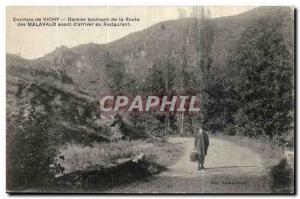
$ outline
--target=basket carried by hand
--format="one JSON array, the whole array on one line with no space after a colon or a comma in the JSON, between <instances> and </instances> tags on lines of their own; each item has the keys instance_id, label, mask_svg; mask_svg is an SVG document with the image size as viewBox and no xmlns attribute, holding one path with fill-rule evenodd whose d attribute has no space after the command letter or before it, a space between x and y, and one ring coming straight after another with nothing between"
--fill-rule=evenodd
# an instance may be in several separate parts
<instances>
[{"instance_id":1,"label":"basket carried by hand","mask_svg":"<svg viewBox=\"0 0 300 199\"><path fill-rule=\"evenodd\" d=\"M196 162L197 160L197 152L194 148L190 153L190 161L192 162Z\"/></svg>"}]
</instances>

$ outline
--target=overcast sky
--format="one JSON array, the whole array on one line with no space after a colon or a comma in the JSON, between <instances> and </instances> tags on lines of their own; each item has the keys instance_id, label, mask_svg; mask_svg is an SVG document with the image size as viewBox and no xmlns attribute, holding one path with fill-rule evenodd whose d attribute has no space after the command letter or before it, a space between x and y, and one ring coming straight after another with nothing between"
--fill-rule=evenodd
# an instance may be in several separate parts
<instances>
[{"instance_id":1,"label":"overcast sky","mask_svg":"<svg viewBox=\"0 0 300 199\"><path fill-rule=\"evenodd\" d=\"M70 47L91 42L100 43L107 43L123 37L130 33L144 29L158 22L178 18L181 12L188 17L193 7L178 7L174 6L170 7L133 7L105 7L100 7L9 7L7 10L7 52L10 53L18 54L25 58L31 59L40 57L52 51L57 47L64 45ZM133 17L141 18L139 22L135 22L129 27L86 27L82 28L76 27L17 27L15 22L13 22L13 17L23 18L24 17L59 17L63 18L72 17ZM218 17L234 15L244 12L253 8L248 6L210 6L209 9L213 18Z\"/></svg>"}]
</instances>

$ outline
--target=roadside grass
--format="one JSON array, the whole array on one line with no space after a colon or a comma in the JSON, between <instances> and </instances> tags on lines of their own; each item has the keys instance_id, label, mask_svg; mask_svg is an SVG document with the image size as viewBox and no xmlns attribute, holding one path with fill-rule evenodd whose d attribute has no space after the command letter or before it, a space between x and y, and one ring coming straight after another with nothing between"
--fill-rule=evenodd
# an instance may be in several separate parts
<instances>
[{"instance_id":1,"label":"roadside grass","mask_svg":"<svg viewBox=\"0 0 300 199\"><path fill-rule=\"evenodd\" d=\"M182 154L182 150L183 146L180 144L176 144L165 142L147 142L140 140L136 140L134 141L122 141L107 143L94 143L90 146L85 146L80 144L70 143L60 146L59 150L60 154L58 160L59 164L64 168L64 174L73 172L79 170L84 170L91 166L100 165L98 166L108 167L114 164L117 160L125 158L131 158L137 155L141 154L145 154L146 157L151 159L158 164L162 166L167 166L175 162Z\"/></svg>"}]
</instances>

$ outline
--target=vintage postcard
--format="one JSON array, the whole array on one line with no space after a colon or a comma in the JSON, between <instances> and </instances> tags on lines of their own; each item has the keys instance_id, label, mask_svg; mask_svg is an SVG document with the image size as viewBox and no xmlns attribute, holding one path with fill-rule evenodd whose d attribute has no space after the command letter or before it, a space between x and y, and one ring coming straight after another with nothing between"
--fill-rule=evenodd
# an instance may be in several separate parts
<instances>
[{"instance_id":1,"label":"vintage postcard","mask_svg":"<svg viewBox=\"0 0 300 199\"><path fill-rule=\"evenodd\" d=\"M6 189L8 193L56 193L163 194L295 194L295 76L294 7L284 6L180 6L75 6L71 7L45 6L8 6L6 12L6 132Z\"/></svg>"}]
</instances>

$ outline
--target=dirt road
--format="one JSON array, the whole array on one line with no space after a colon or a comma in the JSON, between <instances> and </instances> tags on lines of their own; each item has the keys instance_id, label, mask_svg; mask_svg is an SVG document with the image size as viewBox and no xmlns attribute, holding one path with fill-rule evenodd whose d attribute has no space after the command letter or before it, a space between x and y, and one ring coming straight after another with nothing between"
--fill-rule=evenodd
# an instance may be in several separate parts
<instances>
[{"instance_id":1,"label":"dirt road","mask_svg":"<svg viewBox=\"0 0 300 199\"><path fill-rule=\"evenodd\" d=\"M231 142L219 139L213 138L210 139L210 144L205 163L206 170L197 170L197 164L189 161L189 155L190 151L193 147L194 142L194 138L172 138L168 141L175 143L180 142L184 144L184 152L182 157L166 171L142 181L135 182L124 186L115 188L108 192L129 193L232 193L236 192L241 193L249 193L270 192L269 183L268 171L263 161L258 154L244 147L239 146Z\"/></svg>"}]
</instances>

